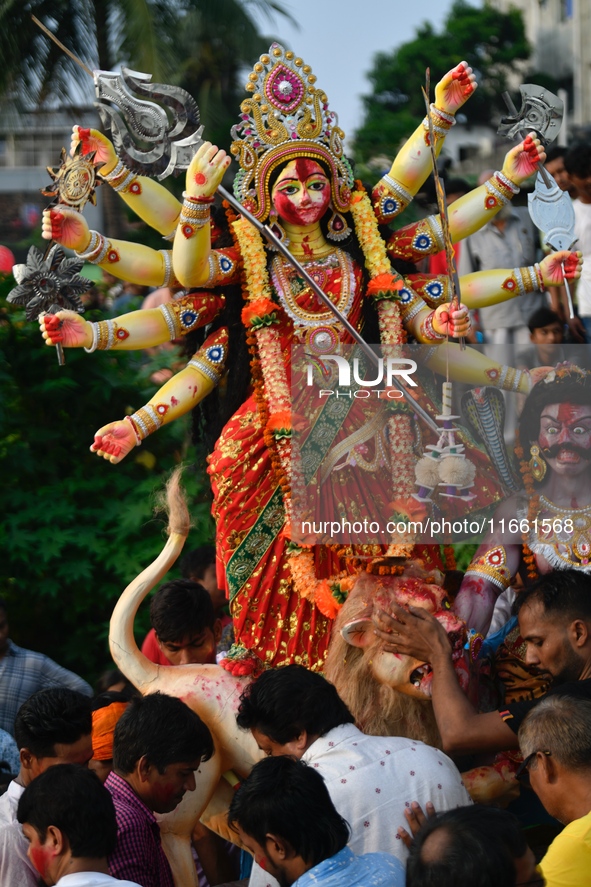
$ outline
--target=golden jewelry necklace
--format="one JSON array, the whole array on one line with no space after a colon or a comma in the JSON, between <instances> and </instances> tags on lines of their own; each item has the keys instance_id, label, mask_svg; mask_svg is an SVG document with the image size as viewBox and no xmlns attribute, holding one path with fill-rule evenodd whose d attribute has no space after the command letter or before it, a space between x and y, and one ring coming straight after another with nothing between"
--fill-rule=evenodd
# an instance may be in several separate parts
<instances>
[{"instance_id":1,"label":"golden jewelry necklace","mask_svg":"<svg viewBox=\"0 0 591 887\"><path fill-rule=\"evenodd\" d=\"M271 277L275 290L284 309L296 327L307 328L315 328L326 325L333 326L338 322L331 310L315 311L308 310L298 305L298 298L312 292L310 288L294 269L276 255L271 266ZM352 259L343 250L334 249L324 258L315 258L305 264L306 269L318 285L324 290L334 269L340 268L341 273L340 290L336 302L331 293L331 300L342 314L347 318L351 309L355 293L355 277Z\"/></svg>"}]
</instances>

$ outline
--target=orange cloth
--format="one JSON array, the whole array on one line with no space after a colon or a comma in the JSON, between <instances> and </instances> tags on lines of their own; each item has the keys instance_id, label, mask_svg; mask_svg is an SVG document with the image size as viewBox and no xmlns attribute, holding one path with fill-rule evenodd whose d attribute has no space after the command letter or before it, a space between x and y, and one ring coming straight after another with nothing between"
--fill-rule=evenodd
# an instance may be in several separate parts
<instances>
[{"instance_id":1,"label":"orange cloth","mask_svg":"<svg viewBox=\"0 0 591 887\"><path fill-rule=\"evenodd\" d=\"M92 735L93 759L100 761L111 760L113 757L113 739L115 727L119 719L127 707L128 703L124 702L114 702L109 705L92 712Z\"/></svg>"}]
</instances>

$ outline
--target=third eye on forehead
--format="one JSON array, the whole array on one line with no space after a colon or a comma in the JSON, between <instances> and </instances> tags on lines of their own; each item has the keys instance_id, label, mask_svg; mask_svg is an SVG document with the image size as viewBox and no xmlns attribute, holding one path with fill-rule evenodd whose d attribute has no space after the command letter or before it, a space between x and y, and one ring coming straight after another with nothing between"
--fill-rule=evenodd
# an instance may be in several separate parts
<instances>
[{"instance_id":1,"label":"third eye on forehead","mask_svg":"<svg viewBox=\"0 0 591 887\"><path fill-rule=\"evenodd\" d=\"M279 177L278 183L286 180L295 179L304 182L313 175L318 175L326 178L326 174L321 166L314 161L304 158L300 158L291 162L284 168Z\"/></svg>"}]
</instances>

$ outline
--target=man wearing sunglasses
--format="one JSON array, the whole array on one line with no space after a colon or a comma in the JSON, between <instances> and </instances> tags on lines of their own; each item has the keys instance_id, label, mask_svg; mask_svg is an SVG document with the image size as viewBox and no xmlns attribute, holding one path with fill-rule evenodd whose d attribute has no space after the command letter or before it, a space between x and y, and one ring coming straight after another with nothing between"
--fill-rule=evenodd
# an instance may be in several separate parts
<instances>
[{"instance_id":1,"label":"man wearing sunglasses","mask_svg":"<svg viewBox=\"0 0 591 887\"><path fill-rule=\"evenodd\" d=\"M454 754L487 751L495 752L519 748L518 731L524 719L541 700L530 700L508 704L502 711L478 713L461 689L453 665L451 647L445 629L426 610L411 607L410 612L392 604L390 614L380 611L374 615L377 635L384 641L383 649L389 652L405 654L432 665L432 699L434 711L445 752ZM514 612L518 617L520 632L526 646L525 662L541 673L549 673L553 683L547 695L559 693L591 700L591 578L581 570L557 570L545 575L518 595L514 605Z\"/></svg>"},{"instance_id":2,"label":"man wearing sunglasses","mask_svg":"<svg viewBox=\"0 0 591 887\"><path fill-rule=\"evenodd\" d=\"M529 776L531 786L548 812L564 824L564 830L554 839L540 865L548 887L579 887L590 882L591 872L591 701L565 696L549 695L528 714L519 731L519 743L525 758L520 770Z\"/></svg>"}]
</instances>

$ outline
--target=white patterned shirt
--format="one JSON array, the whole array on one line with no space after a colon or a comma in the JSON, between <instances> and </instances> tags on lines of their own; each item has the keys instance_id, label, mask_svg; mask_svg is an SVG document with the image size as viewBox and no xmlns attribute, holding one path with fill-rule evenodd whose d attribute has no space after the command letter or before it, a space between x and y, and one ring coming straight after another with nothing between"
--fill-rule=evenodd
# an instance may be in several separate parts
<instances>
[{"instance_id":1,"label":"white patterned shirt","mask_svg":"<svg viewBox=\"0 0 591 887\"><path fill-rule=\"evenodd\" d=\"M324 779L335 808L351 827L351 837L348 846L356 854L379 851L391 854L405 863L408 853L404 844L397 836L398 826L407 827L403 812L415 800L424 808L430 800L438 812L473 804L455 765L442 751L420 742L403 737L383 737L366 735L351 723L333 729L310 745L302 757L305 762L316 769ZM278 883L254 863L249 887L274 887Z\"/></svg>"}]
</instances>

